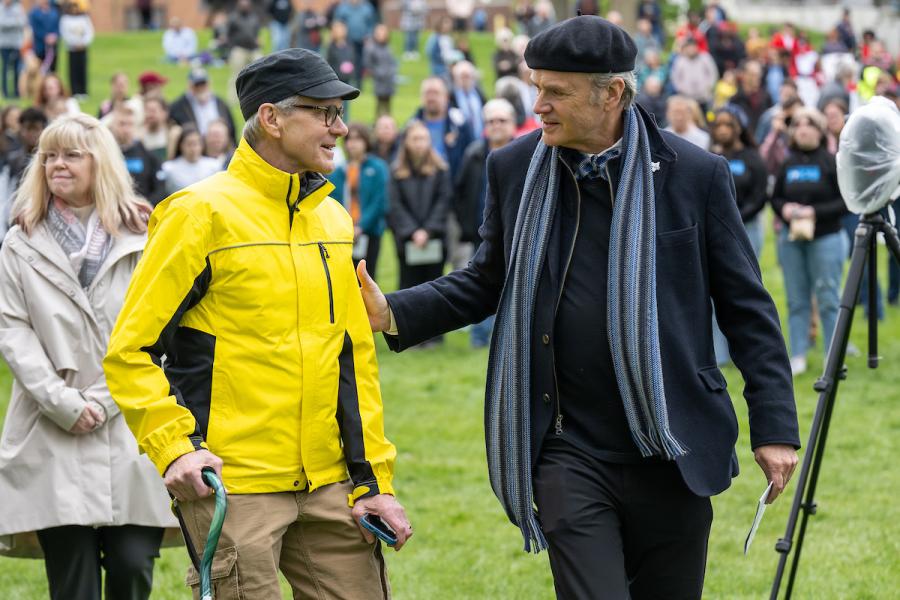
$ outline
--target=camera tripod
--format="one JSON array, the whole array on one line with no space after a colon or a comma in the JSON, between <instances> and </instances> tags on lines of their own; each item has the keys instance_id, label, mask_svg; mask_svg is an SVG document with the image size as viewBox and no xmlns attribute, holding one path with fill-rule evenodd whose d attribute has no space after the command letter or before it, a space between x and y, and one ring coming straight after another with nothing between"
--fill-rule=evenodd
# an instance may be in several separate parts
<instances>
[{"instance_id":1,"label":"camera tripod","mask_svg":"<svg viewBox=\"0 0 900 600\"><path fill-rule=\"evenodd\" d=\"M778 540L775 547L780 556L776 574L771 591L770 600L778 600L782 580L789 555L792 549L795 529L802 509L802 515L784 600L791 598L809 516L816 514L815 491L824 453L828 430L839 382L846 378L847 370L844 364L855 306L860 293L866 266L868 262L868 366L873 369L878 367L877 311L877 233L882 232L893 259L900 261L900 240L894 227L879 213L863 215L855 232L853 249L846 283L843 291L837 320L823 375L813 386L819 396L792 504L784 537Z\"/></svg>"}]
</instances>

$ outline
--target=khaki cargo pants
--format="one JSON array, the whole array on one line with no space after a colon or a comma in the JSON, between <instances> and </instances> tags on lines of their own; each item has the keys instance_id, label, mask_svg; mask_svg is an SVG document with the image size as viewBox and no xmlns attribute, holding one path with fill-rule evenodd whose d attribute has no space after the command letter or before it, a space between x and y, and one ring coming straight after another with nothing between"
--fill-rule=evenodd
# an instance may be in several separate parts
<instances>
[{"instance_id":1,"label":"khaki cargo pants","mask_svg":"<svg viewBox=\"0 0 900 600\"><path fill-rule=\"evenodd\" d=\"M346 500L353 487L349 481L324 486L312 492L291 492L229 496L227 514L212 567L213 592L216 600L268 600L281 598L278 570L282 572L291 586L294 599L386 600L390 598L390 590L380 543L368 544L353 519ZM214 510L214 497L186 503L180 506L188 531L200 557ZM193 588L194 599L199 598L199 575L191 565L185 582Z\"/></svg>"}]
</instances>

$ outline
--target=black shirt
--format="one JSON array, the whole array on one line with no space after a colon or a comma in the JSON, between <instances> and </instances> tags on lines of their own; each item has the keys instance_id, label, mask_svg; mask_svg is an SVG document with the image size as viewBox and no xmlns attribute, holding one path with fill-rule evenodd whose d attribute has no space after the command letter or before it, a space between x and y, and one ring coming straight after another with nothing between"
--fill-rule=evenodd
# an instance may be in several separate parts
<instances>
[{"instance_id":1,"label":"black shirt","mask_svg":"<svg viewBox=\"0 0 900 600\"><path fill-rule=\"evenodd\" d=\"M758 150L754 148L745 147L735 152L728 151L721 153L728 161L735 185L736 198L742 221L746 223L756 217L764 207L767 199L766 191L767 177L767 171Z\"/></svg>"},{"instance_id":2,"label":"black shirt","mask_svg":"<svg viewBox=\"0 0 900 600\"><path fill-rule=\"evenodd\" d=\"M841 196L837 181L835 158L823 145L811 151L792 150L779 171L773 192L772 205L780 219L785 203L792 202L812 206L815 210L815 240L825 235L838 232L842 229L841 219L848 212Z\"/></svg>"},{"instance_id":3,"label":"black shirt","mask_svg":"<svg viewBox=\"0 0 900 600\"><path fill-rule=\"evenodd\" d=\"M563 220L562 230L575 231L574 249L565 277L556 315L554 337L555 365L562 422L562 439L603 460L614 462L638 462L642 459L631 437L617 384L608 337L607 312L607 284L609 243L612 218L611 184L601 178L579 182L580 206L569 199L562 203L559 214ZM581 154L563 152L568 164L575 170ZM560 253L564 270L570 247L566 245ZM619 161L615 160L609 163L610 173L615 173ZM548 436L556 437L555 429L551 426ZM572 235L563 235L563 240L572 240ZM563 176L570 176L564 168Z\"/></svg>"}]
</instances>

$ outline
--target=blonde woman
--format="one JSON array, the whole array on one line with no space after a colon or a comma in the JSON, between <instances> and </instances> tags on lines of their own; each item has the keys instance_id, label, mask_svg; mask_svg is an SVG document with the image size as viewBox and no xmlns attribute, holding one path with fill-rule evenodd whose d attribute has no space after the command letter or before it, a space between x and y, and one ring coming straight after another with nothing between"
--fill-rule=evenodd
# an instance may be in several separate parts
<instances>
[{"instance_id":1,"label":"blonde woman","mask_svg":"<svg viewBox=\"0 0 900 600\"><path fill-rule=\"evenodd\" d=\"M61 116L41 133L36 156L25 172L12 209L14 222L0 250L0 350L15 379L0 443L0 550L15 556L41 556L37 547L27 545L35 532L44 556L51 598L101 599L101 565L104 570L106 598L149 598L154 562L166 527L176 527L162 481L150 461L138 453L137 446L107 388L101 362L131 276L144 248L149 207L135 194L120 151L108 129L88 115Z\"/></svg>"}]
</instances>

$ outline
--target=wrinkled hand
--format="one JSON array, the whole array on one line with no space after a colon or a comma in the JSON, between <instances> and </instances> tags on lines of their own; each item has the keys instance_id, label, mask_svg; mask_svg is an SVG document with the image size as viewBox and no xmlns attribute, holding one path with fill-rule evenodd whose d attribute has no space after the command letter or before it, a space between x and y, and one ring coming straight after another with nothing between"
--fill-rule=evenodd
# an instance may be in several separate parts
<instances>
[{"instance_id":1,"label":"wrinkled hand","mask_svg":"<svg viewBox=\"0 0 900 600\"><path fill-rule=\"evenodd\" d=\"M180 502L191 501L210 496L215 492L202 479L201 472L204 467L211 467L220 479L223 462L220 458L209 451L204 449L184 454L169 465L164 476L164 483L169 492Z\"/></svg>"},{"instance_id":2,"label":"wrinkled hand","mask_svg":"<svg viewBox=\"0 0 900 600\"><path fill-rule=\"evenodd\" d=\"M759 446L754 451L756 461L763 471L766 477L773 485L766 502L770 504L778 497L785 488L798 462L798 458L793 446L778 444Z\"/></svg>"},{"instance_id":3,"label":"wrinkled hand","mask_svg":"<svg viewBox=\"0 0 900 600\"><path fill-rule=\"evenodd\" d=\"M368 273L366 269L366 260L361 260L357 267L357 275L361 284L361 291L368 315L371 328L375 332L387 331L390 327L390 309L387 300L377 284Z\"/></svg>"},{"instance_id":4,"label":"wrinkled hand","mask_svg":"<svg viewBox=\"0 0 900 600\"><path fill-rule=\"evenodd\" d=\"M412 527L402 506L391 494L381 494L373 496L357 499L352 510L352 515L364 537L369 544L374 543L375 539L374 535L359 523L361 517L368 513L378 516L396 532L397 543L392 547L398 552L413 534Z\"/></svg>"},{"instance_id":5,"label":"wrinkled hand","mask_svg":"<svg viewBox=\"0 0 900 600\"><path fill-rule=\"evenodd\" d=\"M89 433L104 423L105 415L99 409L90 403L86 403L84 409L76 422L69 430L71 433L80 435Z\"/></svg>"},{"instance_id":6,"label":"wrinkled hand","mask_svg":"<svg viewBox=\"0 0 900 600\"><path fill-rule=\"evenodd\" d=\"M422 248L426 245L429 240L429 235L427 231L423 229L417 229L412 235L412 240L417 247Z\"/></svg>"}]
</instances>

